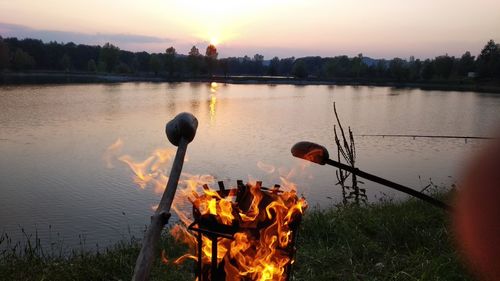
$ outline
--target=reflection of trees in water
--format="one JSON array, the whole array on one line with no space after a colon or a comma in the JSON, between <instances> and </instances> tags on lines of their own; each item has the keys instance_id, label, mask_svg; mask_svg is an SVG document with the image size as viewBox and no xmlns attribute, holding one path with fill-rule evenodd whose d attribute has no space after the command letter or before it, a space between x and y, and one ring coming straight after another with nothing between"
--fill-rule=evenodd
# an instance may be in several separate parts
<instances>
[{"instance_id":1,"label":"reflection of trees in water","mask_svg":"<svg viewBox=\"0 0 500 281\"><path fill-rule=\"evenodd\" d=\"M120 94L109 94L105 95L105 113L108 118L111 118L116 115L121 111Z\"/></svg>"},{"instance_id":2,"label":"reflection of trees in water","mask_svg":"<svg viewBox=\"0 0 500 281\"><path fill-rule=\"evenodd\" d=\"M196 115L198 114L200 106L200 101L197 99L191 99L190 102L190 111Z\"/></svg>"},{"instance_id":3,"label":"reflection of trees in water","mask_svg":"<svg viewBox=\"0 0 500 281\"><path fill-rule=\"evenodd\" d=\"M199 89L205 84L198 82L190 82L189 85L191 89Z\"/></svg>"},{"instance_id":4,"label":"reflection of trees in water","mask_svg":"<svg viewBox=\"0 0 500 281\"><path fill-rule=\"evenodd\" d=\"M177 85L173 85L170 83L168 83L165 95L164 94L166 104L167 112L171 115L173 116L177 114L177 94L169 91L175 89L176 89Z\"/></svg>"},{"instance_id":5,"label":"reflection of trees in water","mask_svg":"<svg viewBox=\"0 0 500 281\"><path fill-rule=\"evenodd\" d=\"M104 109L105 113L108 118L111 118L119 113L121 110L122 86L118 84L105 84L101 86L104 90L103 94L105 102L104 103Z\"/></svg>"},{"instance_id":6,"label":"reflection of trees in water","mask_svg":"<svg viewBox=\"0 0 500 281\"><path fill-rule=\"evenodd\" d=\"M195 114L195 115L199 113L199 111L201 103L201 98L202 88L203 84L198 82L193 82L188 84L191 90L190 93L190 97L189 104L191 112Z\"/></svg>"},{"instance_id":7,"label":"reflection of trees in water","mask_svg":"<svg viewBox=\"0 0 500 281\"><path fill-rule=\"evenodd\" d=\"M179 87L181 83L179 82L169 82L168 84L167 82L167 87L170 91L171 88L171 90L175 90L175 89L179 88Z\"/></svg>"},{"instance_id":8,"label":"reflection of trees in water","mask_svg":"<svg viewBox=\"0 0 500 281\"><path fill-rule=\"evenodd\" d=\"M166 103L167 112L172 115L175 115L176 113L176 101L172 99L167 99L167 105Z\"/></svg>"}]
</instances>

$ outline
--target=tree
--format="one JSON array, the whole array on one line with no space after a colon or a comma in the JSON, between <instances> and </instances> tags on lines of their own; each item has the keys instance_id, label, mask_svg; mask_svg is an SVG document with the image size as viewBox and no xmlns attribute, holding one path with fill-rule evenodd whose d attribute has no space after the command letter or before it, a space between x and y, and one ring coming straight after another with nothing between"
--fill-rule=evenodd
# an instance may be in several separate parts
<instances>
[{"instance_id":1,"label":"tree","mask_svg":"<svg viewBox=\"0 0 500 281\"><path fill-rule=\"evenodd\" d=\"M360 52L360 54L352 59L351 64L351 72L353 77L359 78L364 71L364 69L366 66L363 62L363 56Z\"/></svg>"},{"instance_id":2,"label":"tree","mask_svg":"<svg viewBox=\"0 0 500 281\"><path fill-rule=\"evenodd\" d=\"M278 72L281 74L286 75L290 75L292 71L293 66L295 61L295 57L288 57L290 58L285 58L280 60L280 66Z\"/></svg>"},{"instance_id":3,"label":"tree","mask_svg":"<svg viewBox=\"0 0 500 281\"><path fill-rule=\"evenodd\" d=\"M409 78L411 81L415 81L420 79L420 75L422 70L422 63L420 59L416 59L412 56L410 59L409 66Z\"/></svg>"},{"instance_id":4,"label":"tree","mask_svg":"<svg viewBox=\"0 0 500 281\"><path fill-rule=\"evenodd\" d=\"M112 72L117 64L118 64L119 58L119 53L120 49L117 47L109 43L107 43L101 48L99 56L100 63L101 62L105 63L105 71L110 72Z\"/></svg>"},{"instance_id":5,"label":"tree","mask_svg":"<svg viewBox=\"0 0 500 281\"><path fill-rule=\"evenodd\" d=\"M442 56L439 56L434 59L434 65L435 75L438 77L442 79L448 79L451 75L453 69L455 57L451 57L446 54L446 55Z\"/></svg>"},{"instance_id":6,"label":"tree","mask_svg":"<svg viewBox=\"0 0 500 281\"><path fill-rule=\"evenodd\" d=\"M218 53L216 47L212 44L211 44L207 47L206 52L206 59L208 70L210 76L213 76L213 72L217 61Z\"/></svg>"},{"instance_id":7,"label":"tree","mask_svg":"<svg viewBox=\"0 0 500 281\"><path fill-rule=\"evenodd\" d=\"M220 61L219 59L219 64L221 69L224 76L225 77L227 78L229 71L229 64L228 59L221 59Z\"/></svg>"},{"instance_id":8,"label":"tree","mask_svg":"<svg viewBox=\"0 0 500 281\"><path fill-rule=\"evenodd\" d=\"M15 53L13 59L13 67L15 70L19 70L21 71L30 69L34 67L35 65L35 61L32 56L22 50L18 48Z\"/></svg>"},{"instance_id":9,"label":"tree","mask_svg":"<svg viewBox=\"0 0 500 281\"><path fill-rule=\"evenodd\" d=\"M189 56L193 56L195 57L200 56L199 50L196 46L192 46L192 47L189 52L188 54Z\"/></svg>"},{"instance_id":10,"label":"tree","mask_svg":"<svg viewBox=\"0 0 500 281\"><path fill-rule=\"evenodd\" d=\"M470 51L466 51L461 57L458 63L458 74L461 76L467 76L469 72L473 72L475 69L475 57L471 55Z\"/></svg>"},{"instance_id":11,"label":"tree","mask_svg":"<svg viewBox=\"0 0 500 281\"><path fill-rule=\"evenodd\" d=\"M68 54L64 54L60 61L60 64L62 68L65 72L69 72L72 66L71 65L71 59Z\"/></svg>"},{"instance_id":12,"label":"tree","mask_svg":"<svg viewBox=\"0 0 500 281\"><path fill-rule=\"evenodd\" d=\"M87 63L87 71L91 72L95 72L97 71L97 67L96 62L92 59L90 59Z\"/></svg>"},{"instance_id":13,"label":"tree","mask_svg":"<svg viewBox=\"0 0 500 281\"><path fill-rule=\"evenodd\" d=\"M141 52L135 53L134 57L132 61L133 67L135 71L142 72L149 72L150 70L150 62L151 56L149 53L142 51L144 52Z\"/></svg>"},{"instance_id":14,"label":"tree","mask_svg":"<svg viewBox=\"0 0 500 281\"><path fill-rule=\"evenodd\" d=\"M100 47L96 46L92 46L79 44L76 47L67 49L69 47L65 44L65 51L71 58L72 65L73 69L81 71L88 71L88 61L93 60L95 65L99 58Z\"/></svg>"},{"instance_id":15,"label":"tree","mask_svg":"<svg viewBox=\"0 0 500 281\"><path fill-rule=\"evenodd\" d=\"M313 56L315 57L304 57L299 59L304 65L308 75L309 76L317 77L321 75L321 66L323 62L322 58L317 56Z\"/></svg>"},{"instance_id":16,"label":"tree","mask_svg":"<svg viewBox=\"0 0 500 281\"><path fill-rule=\"evenodd\" d=\"M200 64L200 60L201 56L199 52L199 49L194 46L193 46L190 51L188 55L188 66L191 73L191 75L195 75L199 74Z\"/></svg>"},{"instance_id":17,"label":"tree","mask_svg":"<svg viewBox=\"0 0 500 281\"><path fill-rule=\"evenodd\" d=\"M176 51L174 47L170 47L166 49L165 64L166 71L167 71L169 76L172 77L176 67L175 68L176 58Z\"/></svg>"},{"instance_id":18,"label":"tree","mask_svg":"<svg viewBox=\"0 0 500 281\"><path fill-rule=\"evenodd\" d=\"M242 75L243 74L248 75L252 73L252 69L253 65L251 58L249 56L245 55L242 59L238 59L238 62L240 66Z\"/></svg>"},{"instance_id":19,"label":"tree","mask_svg":"<svg viewBox=\"0 0 500 281\"><path fill-rule=\"evenodd\" d=\"M259 54L255 54L253 59L254 67L254 73L257 75L262 75L263 73L263 67L264 56Z\"/></svg>"},{"instance_id":20,"label":"tree","mask_svg":"<svg viewBox=\"0 0 500 281\"><path fill-rule=\"evenodd\" d=\"M3 70L8 68L9 66L9 48L6 42L4 42L2 37L0 35L0 72Z\"/></svg>"},{"instance_id":21,"label":"tree","mask_svg":"<svg viewBox=\"0 0 500 281\"><path fill-rule=\"evenodd\" d=\"M406 64L405 60L404 60L400 58L394 58L389 64L389 70L391 77L399 81L407 80L409 75L409 70Z\"/></svg>"},{"instance_id":22,"label":"tree","mask_svg":"<svg viewBox=\"0 0 500 281\"><path fill-rule=\"evenodd\" d=\"M158 55L151 55L150 62L150 69L153 73L154 71L155 76L157 76L161 69L161 61Z\"/></svg>"},{"instance_id":23,"label":"tree","mask_svg":"<svg viewBox=\"0 0 500 281\"><path fill-rule=\"evenodd\" d=\"M26 38L18 41L17 44L11 44L9 41L9 47L13 50L20 49L31 58L33 64L29 64L27 68L31 69L36 67L43 68L47 66L47 60L46 55L44 49L45 46L41 40L35 39ZM55 68L59 68L59 61L60 57L59 56L55 62Z\"/></svg>"},{"instance_id":24,"label":"tree","mask_svg":"<svg viewBox=\"0 0 500 281\"><path fill-rule=\"evenodd\" d=\"M294 64L292 70L292 75L298 78L302 79L307 77L308 76L308 72L307 71L306 66L303 60L299 59Z\"/></svg>"},{"instance_id":25,"label":"tree","mask_svg":"<svg viewBox=\"0 0 500 281\"><path fill-rule=\"evenodd\" d=\"M434 76L434 65L432 61L428 59L426 59L423 64L422 69L422 78L425 80L431 80Z\"/></svg>"},{"instance_id":26,"label":"tree","mask_svg":"<svg viewBox=\"0 0 500 281\"><path fill-rule=\"evenodd\" d=\"M121 62L117 65L116 70L116 72L122 74L127 74L131 72L130 67L126 64L122 62Z\"/></svg>"},{"instance_id":27,"label":"tree","mask_svg":"<svg viewBox=\"0 0 500 281\"><path fill-rule=\"evenodd\" d=\"M218 56L217 48L212 44L211 44L207 46L206 53L206 57L210 58L211 59L216 60Z\"/></svg>"},{"instance_id":28,"label":"tree","mask_svg":"<svg viewBox=\"0 0 500 281\"><path fill-rule=\"evenodd\" d=\"M380 60L378 60L378 61L375 68L376 75L379 77L386 77L387 69L387 61L384 59Z\"/></svg>"},{"instance_id":29,"label":"tree","mask_svg":"<svg viewBox=\"0 0 500 281\"><path fill-rule=\"evenodd\" d=\"M359 63L363 65L365 64L361 61L359 56L356 58L350 59L346 56L339 56L332 58L327 58L323 60L323 65L320 70L320 76L330 79L340 77L355 77L359 70L360 64L355 67L352 65ZM367 68L364 65L363 68ZM358 72L361 73L361 70Z\"/></svg>"},{"instance_id":30,"label":"tree","mask_svg":"<svg viewBox=\"0 0 500 281\"><path fill-rule=\"evenodd\" d=\"M106 72L107 70L107 66L105 62L101 61L99 61L97 65L97 71L100 72Z\"/></svg>"},{"instance_id":31,"label":"tree","mask_svg":"<svg viewBox=\"0 0 500 281\"><path fill-rule=\"evenodd\" d=\"M268 71L268 75L272 76L276 76L278 75L278 71L280 60L279 58L275 56L275 57L272 58L270 62Z\"/></svg>"},{"instance_id":32,"label":"tree","mask_svg":"<svg viewBox=\"0 0 500 281\"><path fill-rule=\"evenodd\" d=\"M329 79L331 79L335 77L336 68L336 64L334 59L330 58L328 59L327 59L323 66L322 73L322 77Z\"/></svg>"},{"instance_id":33,"label":"tree","mask_svg":"<svg viewBox=\"0 0 500 281\"><path fill-rule=\"evenodd\" d=\"M478 73L481 78L495 78L500 80L500 46L490 39L485 46L478 57L477 63L478 65Z\"/></svg>"}]
</instances>

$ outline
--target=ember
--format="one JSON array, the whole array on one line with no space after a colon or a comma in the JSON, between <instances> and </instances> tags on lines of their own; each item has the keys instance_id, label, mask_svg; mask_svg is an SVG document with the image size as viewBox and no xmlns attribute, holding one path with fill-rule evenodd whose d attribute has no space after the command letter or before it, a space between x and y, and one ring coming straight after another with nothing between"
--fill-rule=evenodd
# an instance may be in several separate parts
<instances>
[{"instance_id":1,"label":"ember","mask_svg":"<svg viewBox=\"0 0 500 281\"><path fill-rule=\"evenodd\" d=\"M244 185L242 181L237 181L237 188L225 189L224 184L219 181L219 191L214 191L204 184L202 195L195 192L189 197L193 205L193 213L194 221L188 227L194 234L176 227L173 234L190 246L192 253L185 255L178 259L176 263L182 262L185 258L194 258L197 262L195 271L198 280L289 280L295 251L294 246L300 221L307 206L305 199L298 197L295 191L283 191L278 184L272 188L263 187L261 182Z\"/></svg>"}]
</instances>

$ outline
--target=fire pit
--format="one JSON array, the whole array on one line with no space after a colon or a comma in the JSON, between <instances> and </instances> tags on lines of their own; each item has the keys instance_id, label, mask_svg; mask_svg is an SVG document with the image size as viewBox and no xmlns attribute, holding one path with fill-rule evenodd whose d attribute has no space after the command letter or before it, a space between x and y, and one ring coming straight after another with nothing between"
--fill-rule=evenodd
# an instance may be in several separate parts
<instances>
[{"instance_id":1,"label":"fire pit","mask_svg":"<svg viewBox=\"0 0 500 281\"><path fill-rule=\"evenodd\" d=\"M145 233L141 248L135 265L133 280L140 281L148 280L157 251L162 229L168 223L172 209L184 223L171 229L172 234L178 239L188 243L191 251L173 262L179 264L188 257L196 260L195 273L198 281L213 280L273 280L282 281L290 279L293 265L298 227L307 206L305 199L297 196L294 185L290 183L286 177L280 175L281 180L286 187L284 191L278 184L268 188L262 186L262 182L244 184L239 180L236 187L227 189L219 181L219 190L211 190L205 181L201 184L195 180L185 180L195 184L183 190L184 196L177 199L187 197L192 204L193 220L189 220L182 210L173 205L176 192L182 173L182 169L188 144L194 139L198 123L197 119L190 113L181 113L166 124L166 133L170 142L178 147L168 177L158 169L168 157L163 157L163 153L157 153L142 163L133 163L127 155L118 158L130 166L136 175L134 179L143 188L150 182L154 181L157 191L165 186L162 197L152 216L150 225ZM169 262L165 257L162 251L162 261ZM154 165L150 163L155 159ZM151 170L147 173L148 166Z\"/></svg>"},{"instance_id":2,"label":"fire pit","mask_svg":"<svg viewBox=\"0 0 500 281\"><path fill-rule=\"evenodd\" d=\"M188 229L193 232L196 239L196 260L195 273L198 281L211 280L290 280L295 252L295 242L297 237L298 229L303 213L307 206L305 199L297 196L295 191L283 191L278 184L271 188L263 187L261 181L253 184L243 184L243 181L237 181L237 188L226 189L223 182L219 182L219 190L212 190L207 185L203 185L203 194L193 193L192 200L194 221L189 225Z\"/></svg>"}]
</instances>

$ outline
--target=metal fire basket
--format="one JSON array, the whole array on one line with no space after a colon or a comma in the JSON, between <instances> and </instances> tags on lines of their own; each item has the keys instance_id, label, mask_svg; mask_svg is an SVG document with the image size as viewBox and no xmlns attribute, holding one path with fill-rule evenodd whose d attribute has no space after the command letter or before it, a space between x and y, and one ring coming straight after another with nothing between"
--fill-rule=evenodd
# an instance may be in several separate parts
<instances>
[{"instance_id":1,"label":"metal fire basket","mask_svg":"<svg viewBox=\"0 0 500 281\"><path fill-rule=\"evenodd\" d=\"M217 281L226 279L226 274L224 270L225 259L218 263L218 241L222 238L233 240L236 233L243 231L247 231L255 235L259 235L259 231L272 223L270 220L261 222L254 227L241 227L236 220L232 225L227 225L219 223L213 215L206 216L202 216L199 210L193 204L193 212L194 222L189 225L188 229L196 233L197 243L196 256L197 254L197 261L195 265L195 274L198 281ZM225 198L229 195L236 195L236 204L240 209L245 211L249 209L252 201L249 184L244 184L242 180L237 180L237 188L226 189L222 181L218 181L219 190L216 191L221 198ZM287 280L291 280L293 262L296 250L295 244L302 216L297 216L290 225L291 235L291 239L286 248L279 248L278 250L287 255L290 259L284 270ZM263 192L264 196L258 207L262 210L274 200L273 197L283 192L280 188L280 185L276 185L272 188L263 187L262 182L258 181L255 185ZM207 237L210 240L212 252L210 265L203 262L203 236ZM242 280L252 280L248 277L242 277ZM204 185L204 189L208 189L208 185Z\"/></svg>"}]
</instances>

